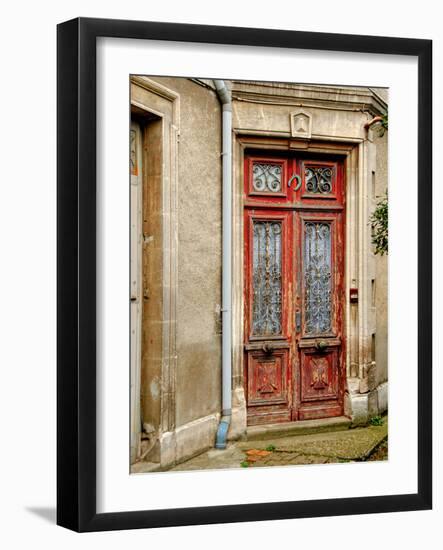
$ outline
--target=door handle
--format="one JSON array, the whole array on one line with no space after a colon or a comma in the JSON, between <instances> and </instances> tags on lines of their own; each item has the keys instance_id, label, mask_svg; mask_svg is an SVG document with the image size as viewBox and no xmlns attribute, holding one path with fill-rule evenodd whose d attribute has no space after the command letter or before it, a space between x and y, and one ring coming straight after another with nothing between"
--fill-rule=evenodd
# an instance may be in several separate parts
<instances>
[{"instance_id":1,"label":"door handle","mask_svg":"<svg viewBox=\"0 0 443 550\"><path fill-rule=\"evenodd\" d=\"M262 351L267 355L269 355L273 353L274 349L271 344L265 343L262 347Z\"/></svg>"},{"instance_id":2,"label":"door handle","mask_svg":"<svg viewBox=\"0 0 443 550\"><path fill-rule=\"evenodd\" d=\"M315 344L316 349L320 352L323 352L328 346L328 342L321 340L317 340Z\"/></svg>"}]
</instances>

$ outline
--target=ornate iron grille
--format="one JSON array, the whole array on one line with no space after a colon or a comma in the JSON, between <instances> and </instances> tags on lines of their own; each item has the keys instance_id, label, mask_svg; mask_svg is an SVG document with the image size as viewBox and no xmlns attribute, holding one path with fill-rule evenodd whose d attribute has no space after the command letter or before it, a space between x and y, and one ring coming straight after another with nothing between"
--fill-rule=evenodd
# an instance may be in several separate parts
<instances>
[{"instance_id":1,"label":"ornate iron grille","mask_svg":"<svg viewBox=\"0 0 443 550\"><path fill-rule=\"evenodd\" d=\"M318 335L326 333L331 330L332 305L331 300L331 228L329 223L311 222L306 222L304 237L304 270L305 292L305 332L309 335Z\"/></svg>"},{"instance_id":2,"label":"ornate iron grille","mask_svg":"<svg viewBox=\"0 0 443 550\"><path fill-rule=\"evenodd\" d=\"M281 334L282 328L282 251L281 247L282 223L271 221L253 221L253 256L252 260L253 278L252 334L260 336Z\"/></svg>"},{"instance_id":3,"label":"ornate iron grille","mask_svg":"<svg viewBox=\"0 0 443 550\"><path fill-rule=\"evenodd\" d=\"M253 189L258 192L273 193L280 192L282 188L282 184L281 180L282 174L282 168L280 164L253 163Z\"/></svg>"},{"instance_id":4,"label":"ornate iron grille","mask_svg":"<svg viewBox=\"0 0 443 550\"><path fill-rule=\"evenodd\" d=\"M306 191L313 194L328 194L332 192L332 178L333 172L332 168L328 167L310 167L305 169L305 183Z\"/></svg>"}]
</instances>

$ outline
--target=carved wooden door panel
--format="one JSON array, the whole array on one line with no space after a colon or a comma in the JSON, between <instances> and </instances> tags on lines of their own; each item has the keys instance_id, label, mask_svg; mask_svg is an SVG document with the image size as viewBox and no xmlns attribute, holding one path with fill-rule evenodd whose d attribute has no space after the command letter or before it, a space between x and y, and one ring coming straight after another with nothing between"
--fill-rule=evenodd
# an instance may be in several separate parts
<instances>
[{"instance_id":1,"label":"carved wooden door panel","mask_svg":"<svg viewBox=\"0 0 443 550\"><path fill-rule=\"evenodd\" d=\"M338 160L250 155L245 160L245 212L244 216L245 240L245 375L249 425L255 424L330 417L343 415L344 347L342 328L343 323L344 205L342 164Z\"/></svg>"}]
</instances>

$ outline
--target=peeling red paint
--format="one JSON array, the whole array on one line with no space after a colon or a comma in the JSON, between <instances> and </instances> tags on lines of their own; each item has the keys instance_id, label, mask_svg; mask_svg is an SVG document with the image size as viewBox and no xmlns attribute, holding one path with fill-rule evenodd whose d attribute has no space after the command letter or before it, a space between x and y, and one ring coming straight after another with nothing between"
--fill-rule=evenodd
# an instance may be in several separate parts
<instances>
[{"instance_id":1,"label":"peeling red paint","mask_svg":"<svg viewBox=\"0 0 443 550\"><path fill-rule=\"evenodd\" d=\"M249 425L338 416L342 415L345 377L344 358L343 312L344 306L344 172L342 161L329 158L287 155L275 156L270 154L265 156L252 155L245 158L244 219L245 253L244 269L245 339L245 387L247 399ZM282 233L281 282L281 333L269 336L252 334L253 271L252 267L253 249L253 221L281 222ZM327 223L331 229L331 278L332 314L330 331L315 337L306 333L305 290L302 274L303 266L302 240L303 226L307 222ZM269 164L281 171L281 188L276 185L277 193L255 188L252 183L254 162ZM310 167L330 169L333 173L331 191L317 194L308 191L304 175Z\"/></svg>"}]
</instances>

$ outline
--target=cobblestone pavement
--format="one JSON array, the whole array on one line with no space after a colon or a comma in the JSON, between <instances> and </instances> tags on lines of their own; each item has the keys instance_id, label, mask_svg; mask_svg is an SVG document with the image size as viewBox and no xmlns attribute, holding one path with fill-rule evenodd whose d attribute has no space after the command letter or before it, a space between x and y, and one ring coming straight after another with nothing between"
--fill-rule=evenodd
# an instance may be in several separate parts
<instances>
[{"instance_id":1,"label":"cobblestone pavement","mask_svg":"<svg viewBox=\"0 0 443 550\"><path fill-rule=\"evenodd\" d=\"M388 418L378 419L379 425L371 425L361 428L352 428L341 431L276 438L263 441L239 441L229 444L226 450L210 450L175 466L172 470L177 471L236 468L243 467L259 467L335 463L364 461L371 460L386 460L388 456Z\"/></svg>"}]
</instances>

